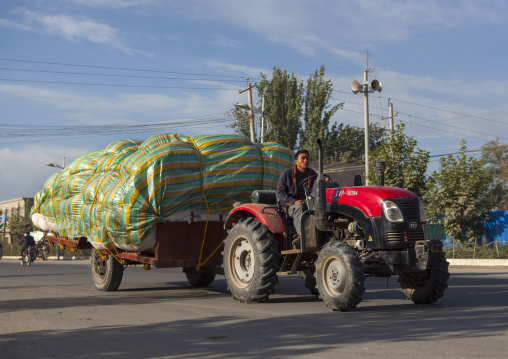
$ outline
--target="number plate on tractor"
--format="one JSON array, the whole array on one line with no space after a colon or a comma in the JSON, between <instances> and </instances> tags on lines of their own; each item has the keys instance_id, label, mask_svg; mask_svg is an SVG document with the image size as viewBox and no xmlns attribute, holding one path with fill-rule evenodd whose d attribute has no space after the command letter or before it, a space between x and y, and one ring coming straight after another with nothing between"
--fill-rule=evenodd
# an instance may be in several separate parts
<instances>
[{"instance_id":1,"label":"number plate on tractor","mask_svg":"<svg viewBox=\"0 0 508 359\"><path fill-rule=\"evenodd\" d=\"M446 236L444 226L441 224L426 224L423 226L424 230L424 236L425 240L442 240L446 239Z\"/></svg>"}]
</instances>

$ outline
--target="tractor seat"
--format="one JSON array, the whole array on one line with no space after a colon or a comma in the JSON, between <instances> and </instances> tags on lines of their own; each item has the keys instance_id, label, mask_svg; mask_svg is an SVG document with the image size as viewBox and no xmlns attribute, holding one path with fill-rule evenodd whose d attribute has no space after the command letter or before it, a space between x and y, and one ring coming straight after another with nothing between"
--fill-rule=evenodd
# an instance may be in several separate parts
<instances>
[{"instance_id":1,"label":"tractor seat","mask_svg":"<svg viewBox=\"0 0 508 359\"><path fill-rule=\"evenodd\" d=\"M273 205L277 204L276 190L256 190L252 192L251 198L251 202L254 203Z\"/></svg>"}]
</instances>

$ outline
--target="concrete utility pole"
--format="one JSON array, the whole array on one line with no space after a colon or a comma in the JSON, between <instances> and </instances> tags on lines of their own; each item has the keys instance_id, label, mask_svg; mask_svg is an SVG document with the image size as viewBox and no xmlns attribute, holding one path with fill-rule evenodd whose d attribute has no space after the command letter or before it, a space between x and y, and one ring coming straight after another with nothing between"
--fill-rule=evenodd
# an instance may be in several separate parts
<instances>
[{"instance_id":1,"label":"concrete utility pole","mask_svg":"<svg viewBox=\"0 0 508 359\"><path fill-rule=\"evenodd\" d=\"M365 182L367 186L369 183L369 129L369 112L368 93L377 91L378 92L382 92L382 86L381 82L377 80L373 80L369 84L368 78L368 74L371 70L369 69L368 62L368 50L367 53L367 67L364 71L364 79L362 85L356 80L354 80L351 87L354 94L356 94L360 92L364 94L364 110L365 132Z\"/></svg>"},{"instance_id":2,"label":"concrete utility pole","mask_svg":"<svg viewBox=\"0 0 508 359\"><path fill-rule=\"evenodd\" d=\"M255 129L254 120L254 114L252 102L252 89L256 87L258 87L257 86L256 82L253 87L249 82L249 78L247 78L247 89L244 90L239 92L240 95L246 91L248 92L248 109L250 116L249 115L250 126L250 130L251 142L255 143L256 141Z\"/></svg>"},{"instance_id":3,"label":"concrete utility pole","mask_svg":"<svg viewBox=\"0 0 508 359\"><path fill-rule=\"evenodd\" d=\"M368 65L368 51L367 53L367 68L364 72L364 79L363 84L366 89L364 92L364 115L365 137L365 180L367 187L369 184L369 147L370 149L369 142L369 107L368 96L369 90L368 74L369 70Z\"/></svg>"},{"instance_id":4,"label":"concrete utility pole","mask_svg":"<svg viewBox=\"0 0 508 359\"><path fill-rule=\"evenodd\" d=\"M389 116L384 118L380 118L383 120L389 119L390 121L390 136L393 140L394 128L394 123L393 120L395 119L393 118L398 116L398 115L397 111L394 116L393 107L393 103L390 102L390 98L388 98L388 104L389 112Z\"/></svg>"}]
</instances>

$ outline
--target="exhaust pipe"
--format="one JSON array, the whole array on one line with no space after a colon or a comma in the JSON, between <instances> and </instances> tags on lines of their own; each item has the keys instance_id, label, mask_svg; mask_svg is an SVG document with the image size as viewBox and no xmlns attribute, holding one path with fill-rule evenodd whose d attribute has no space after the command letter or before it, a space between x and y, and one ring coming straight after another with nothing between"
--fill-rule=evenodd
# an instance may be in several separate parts
<instances>
[{"instance_id":1,"label":"exhaust pipe","mask_svg":"<svg viewBox=\"0 0 508 359\"><path fill-rule=\"evenodd\" d=\"M326 210L326 189L325 182L323 174L323 156L322 143L320 139L317 139L318 151L318 159L319 163L318 168L318 175L314 185L315 189L315 203L314 214L315 224L317 228L321 231L333 231L335 227L333 223L327 222L325 208Z\"/></svg>"}]
</instances>

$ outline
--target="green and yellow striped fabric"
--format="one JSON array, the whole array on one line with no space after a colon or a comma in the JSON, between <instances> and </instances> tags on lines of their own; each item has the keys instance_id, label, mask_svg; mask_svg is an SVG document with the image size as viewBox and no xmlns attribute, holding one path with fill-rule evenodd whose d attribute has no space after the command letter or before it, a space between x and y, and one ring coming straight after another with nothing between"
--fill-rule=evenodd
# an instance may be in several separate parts
<instances>
[{"instance_id":1,"label":"green and yellow striped fabric","mask_svg":"<svg viewBox=\"0 0 508 359\"><path fill-rule=\"evenodd\" d=\"M274 143L255 144L245 137L237 135L189 136L167 133L153 136L143 142L127 140L113 142L106 149L87 153L74 161L62 171L51 176L35 197L33 212L43 214L50 222L58 224L61 236L72 238L86 236L92 242L105 244L110 242L121 248L139 247L145 238L166 218L179 212L196 211L230 211L234 202L249 202L252 191L258 189L276 189L280 172L293 165L293 153L287 147Z\"/></svg>"}]
</instances>

